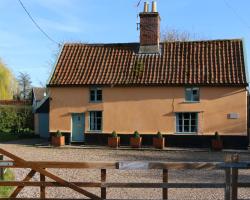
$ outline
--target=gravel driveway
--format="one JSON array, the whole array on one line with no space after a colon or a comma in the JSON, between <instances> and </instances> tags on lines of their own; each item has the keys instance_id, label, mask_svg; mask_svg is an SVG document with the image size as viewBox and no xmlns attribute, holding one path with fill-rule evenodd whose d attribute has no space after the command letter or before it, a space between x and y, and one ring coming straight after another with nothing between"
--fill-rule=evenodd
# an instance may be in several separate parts
<instances>
[{"instance_id":1,"label":"gravel driveway","mask_svg":"<svg viewBox=\"0 0 250 200\"><path fill-rule=\"evenodd\" d=\"M153 151L147 150L143 151L127 150L95 149L59 149L35 147L33 144L43 141L33 140L24 140L13 144L0 144L1 147L27 160L38 161L123 161L137 161L141 160L148 161L223 161L224 157L226 153L222 152L203 152L181 151ZM222 171L188 170L171 170L169 174L169 182L223 182L224 178L224 174ZM107 170L107 182L161 182L162 178L162 172L157 170L143 171L129 171ZM169 199L224 199L224 189L169 189ZM107 189L107 198L128 199L161 199L161 189L131 189ZM100 170L74 170L54 169L50 171L69 181L91 181L96 182L100 180ZM68 188L46 188L46 197L55 198L81 198L82 196ZM39 197L39 188L26 187L20 194L19 197ZM239 174L240 181L246 181L250 182L250 170L242 170ZM17 181L23 179L29 170L23 169L16 169L15 172ZM239 189L239 198L244 199L250 199L250 189ZM240 155L241 160L250 161L250 152L241 154ZM86 189L99 195L101 190L92 188L93 189ZM39 176L37 174L32 180L39 180Z\"/></svg>"}]
</instances>

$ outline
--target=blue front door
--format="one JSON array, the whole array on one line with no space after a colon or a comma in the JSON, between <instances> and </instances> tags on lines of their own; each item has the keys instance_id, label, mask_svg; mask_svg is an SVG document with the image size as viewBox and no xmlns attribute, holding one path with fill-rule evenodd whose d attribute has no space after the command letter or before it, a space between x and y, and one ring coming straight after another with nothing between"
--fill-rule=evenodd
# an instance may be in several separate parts
<instances>
[{"instance_id":1,"label":"blue front door","mask_svg":"<svg viewBox=\"0 0 250 200\"><path fill-rule=\"evenodd\" d=\"M84 132L85 122L85 118L84 113L76 113L72 114L72 139L71 137L72 142L84 142Z\"/></svg>"},{"instance_id":2,"label":"blue front door","mask_svg":"<svg viewBox=\"0 0 250 200\"><path fill-rule=\"evenodd\" d=\"M39 133L41 138L49 138L49 114L47 113L38 113L38 117L39 123L38 128L39 126Z\"/></svg>"}]
</instances>

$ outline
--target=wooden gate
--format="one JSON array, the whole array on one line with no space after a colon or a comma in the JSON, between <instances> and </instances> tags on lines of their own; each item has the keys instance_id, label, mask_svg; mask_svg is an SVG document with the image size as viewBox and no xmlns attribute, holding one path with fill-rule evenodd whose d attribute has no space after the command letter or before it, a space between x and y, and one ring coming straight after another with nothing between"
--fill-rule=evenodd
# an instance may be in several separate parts
<instances>
[{"instance_id":1,"label":"wooden gate","mask_svg":"<svg viewBox=\"0 0 250 200\"><path fill-rule=\"evenodd\" d=\"M40 187L40 199L46 199L45 192L46 187L67 187L83 195L84 198L93 199L95 200L106 199L107 193L106 188L162 188L162 199L167 200L168 198L168 189L175 188L224 188L224 192L225 200L237 200L238 192L238 188L245 188L250 187L250 182L246 182L242 183L238 182L238 170L243 169L250 169L250 162L239 162L239 157L235 155L226 158L225 162L142 162L144 161L136 162L125 161L123 162L43 162L39 162L27 161L0 148L0 153L13 160L8 160L0 161L0 168L30 168L30 171L22 181L0 181L0 186L16 186L16 188L10 196L9 198L0 198L1 199L18 199L17 196L25 186ZM106 169L129 170L149 170L153 169L162 170L162 183L106 183ZM225 171L225 181L221 183L168 183L168 177L169 171L173 169L176 170L221 170ZM49 168L76 169L100 169L101 175L101 182L70 182L46 170ZM101 196L91 193L81 187L93 187L100 188L101 192ZM36 173L40 173L40 181L30 181ZM45 177L48 177L54 181L46 181ZM21 199L30 199L28 198L18 198Z\"/></svg>"}]
</instances>

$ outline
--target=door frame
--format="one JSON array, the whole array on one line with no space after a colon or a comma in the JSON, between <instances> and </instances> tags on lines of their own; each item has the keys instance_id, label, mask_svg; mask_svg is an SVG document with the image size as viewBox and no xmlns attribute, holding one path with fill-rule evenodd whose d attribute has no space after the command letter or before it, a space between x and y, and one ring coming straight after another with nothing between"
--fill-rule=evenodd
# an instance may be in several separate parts
<instances>
[{"instance_id":1,"label":"door frame","mask_svg":"<svg viewBox=\"0 0 250 200\"><path fill-rule=\"evenodd\" d=\"M75 143L80 142L78 143L82 142L85 142L85 113L83 112L79 113L71 113L71 134L70 141L73 142L77 142ZM77 115L75 114L81 114L83 118L83 124L84 122L83 131L83 140L81 141L74 141L72 140L73 136L73 115Z\"/></svg>"}]
</instances>

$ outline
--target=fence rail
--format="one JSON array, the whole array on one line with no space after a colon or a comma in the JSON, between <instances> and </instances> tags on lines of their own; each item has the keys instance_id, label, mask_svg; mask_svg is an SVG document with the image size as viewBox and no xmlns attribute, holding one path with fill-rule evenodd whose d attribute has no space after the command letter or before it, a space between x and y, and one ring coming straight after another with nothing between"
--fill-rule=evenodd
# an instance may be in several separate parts
<instances>
[{"instance_id":1,"label":"fence rail","mask_svg":"<svg viewBox=\"0 0 250 200\"><path fill-rule=\"evenodd\" d=\"M16 186L16 188L9 198L1 198L4 199L17 199L18 195L24 187L32 186L33 187L40 187L40 199L47 199L45 193L47 187L67 187L91 199L97 200L102 199L106 199L107 195L107 188L162 188L162 199L167 200L168 198L168 190L172 188L224 188L224 192L225 200L237 200L238 194L238 188L246 188L250 187L250 182L243 182L245 183L238 182L238 171L241 169L250 169L250 162L239 162L239 156L237 155L227 156L224 162L125 162L57 162L40 162L26 161L0 148L0 153L13 160L8 160L0 161L0 168L30 168L31 170L25 178L21 181L1 181L0 186ZM162 183L118 183L106 182L107 173L107 169L128 170L149 170L153 169L162 170ZM222 183L168 183L168 176L171 170L191 170L223 170L225 173L225 181ZM46 170L46 169L50 168L77 169L100 169L101 181L99 182L69 182ZM101 196L100 197L95 194L91 193L81 187L88 188L100 188L101 192ZM36 173L40 173L40 181L30 181ZM46 181L45 177L48 177L54 181Z\"/></svg>"}]
</instances>

